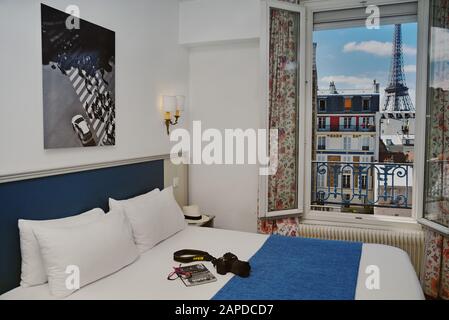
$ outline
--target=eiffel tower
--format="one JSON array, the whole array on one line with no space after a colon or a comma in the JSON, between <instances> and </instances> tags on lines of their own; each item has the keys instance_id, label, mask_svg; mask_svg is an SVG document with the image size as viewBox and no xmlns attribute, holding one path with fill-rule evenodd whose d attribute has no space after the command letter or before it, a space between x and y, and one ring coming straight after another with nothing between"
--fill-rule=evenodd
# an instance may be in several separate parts
<instances>
[{"instance_id":1,"label":"eiffel tower","mask_svg":"<svg viewBox=\"0 0 449 320\"><path fill-rule=\"evenodd\" d=\"M411 100L406 84L403 63L402 38L401 29L401 25L396 23L394 32L392 56L389 78L389 84L385 90L385 100L383 108L383 113L389 113L389 117L399 118L406 117L404 118L414 117L415 108Z\"/></svg>"}]
</instances>

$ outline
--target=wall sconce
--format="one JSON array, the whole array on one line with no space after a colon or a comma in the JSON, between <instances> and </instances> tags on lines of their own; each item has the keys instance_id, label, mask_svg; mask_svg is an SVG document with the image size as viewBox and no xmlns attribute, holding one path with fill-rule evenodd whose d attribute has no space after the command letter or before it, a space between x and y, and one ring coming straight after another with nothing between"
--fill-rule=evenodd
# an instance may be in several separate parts
<instances>
[{"instance_id":1,"label":"wall sconce","mask_svg":"<svg viewBox=\"0 0 449 320\"><path fill-rule=\"evenodd\" d=\"M163 106L162 106L164 113L164 120L166 127L168 136L170 132L170 125L174 125L178 124L179 118L181 117L181 113L184 109L185 101L185 96L163 96ZM172 114L174 114L175 121L172 120Z\"/></svg>"}]
</instances>

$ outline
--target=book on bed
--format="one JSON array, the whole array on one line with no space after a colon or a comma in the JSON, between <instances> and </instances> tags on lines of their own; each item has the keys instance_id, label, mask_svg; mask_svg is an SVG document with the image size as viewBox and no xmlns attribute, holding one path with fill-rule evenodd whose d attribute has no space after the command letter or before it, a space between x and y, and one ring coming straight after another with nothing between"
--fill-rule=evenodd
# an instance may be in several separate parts
<instances>
[{"instance_id":1,"label":"book on bed","mask_svg":"<svg viewBox=\"0 0 449 320\"><path fill-rule=\"evenodd\" d=\"M184 283L188 287L217 281L216 277L210 272L204 264L197 264L193 265L185 266L179 268L182 272L191 274L191 276L187 278L181 278Z\"/></svg>"}]
</instances>

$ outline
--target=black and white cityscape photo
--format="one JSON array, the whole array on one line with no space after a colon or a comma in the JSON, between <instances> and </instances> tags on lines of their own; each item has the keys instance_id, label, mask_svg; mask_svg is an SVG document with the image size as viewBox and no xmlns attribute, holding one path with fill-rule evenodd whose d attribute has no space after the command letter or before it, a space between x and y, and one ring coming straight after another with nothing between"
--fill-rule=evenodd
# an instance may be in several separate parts
<instances>
[{"instance_id":1,"label":"black and white cityscape photo","mask_svg":"<svg viewBox=\"0 0 449 320\"><path fill-rule=\"evenodd\" d=\"M69 25L66 20L75 18L66 13L42 4L41 8L42 26L43 97L44 119L44 149L115 145L115 32L81 19L78 24Z\"/></svg>"}]
</instances>

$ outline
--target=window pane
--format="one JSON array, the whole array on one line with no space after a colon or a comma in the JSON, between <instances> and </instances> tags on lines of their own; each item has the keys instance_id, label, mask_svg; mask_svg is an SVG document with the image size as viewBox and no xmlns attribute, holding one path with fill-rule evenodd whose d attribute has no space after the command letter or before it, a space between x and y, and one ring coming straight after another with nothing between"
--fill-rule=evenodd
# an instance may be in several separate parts
<instances>
[{"instance_id":1,"label":"window pane","mask_svg":"<svg viewBox=\"0 0 449 320\"><path fill-rule=\"evenodd\" d=\"M425 201L425 218L443 225L449 228L449 107L449 9L447 1L431 0L429 58L428 100L426 132L427 136L426 140L426 178Z\"/></svg>"},{"instance_id":2,"label":"window pane","mask_svg":"<svg viewBox=\"0 0 449 320\"><path fill-rule=\"evenodd\" d=\"M297 121L298 107L298 50L299 28L299 14L279 9L271 9L270 14L269 66L269 129L278 129L279 144L278 153L278 168L277 173L268 179L268 212L295 209L298 205L297 193L298 173L298 148L298 125Z\"/></svg>"},{"instance_id":3,"label":"window pane","mask_svg":"<svg viewBox=\"0 0 449 320\"><path fill-rule=\"evenodd\" d=\"M347 28L335 28L326 22L326 28L319 28L313 33L316 62L314 70L316 82L314 92L318 105L314 111L312 154L311 209L315 211L357 213L411 217L412 211L415 107L422 107L415 105L416 75L417 22L403 23L400 17L390 16L390 24L381 25L379 29L369 29L365 27L350 27L351 20L347 22ZM317 130L318 117L329 119L328 125ZM327 155L327 161L316 163L321 155ZM319 108L321 101L325 101L326 109ZM326 138L326 149L322 144ZM327 177L324 181L321 176Z\"/></svg>"}]
</instances>

